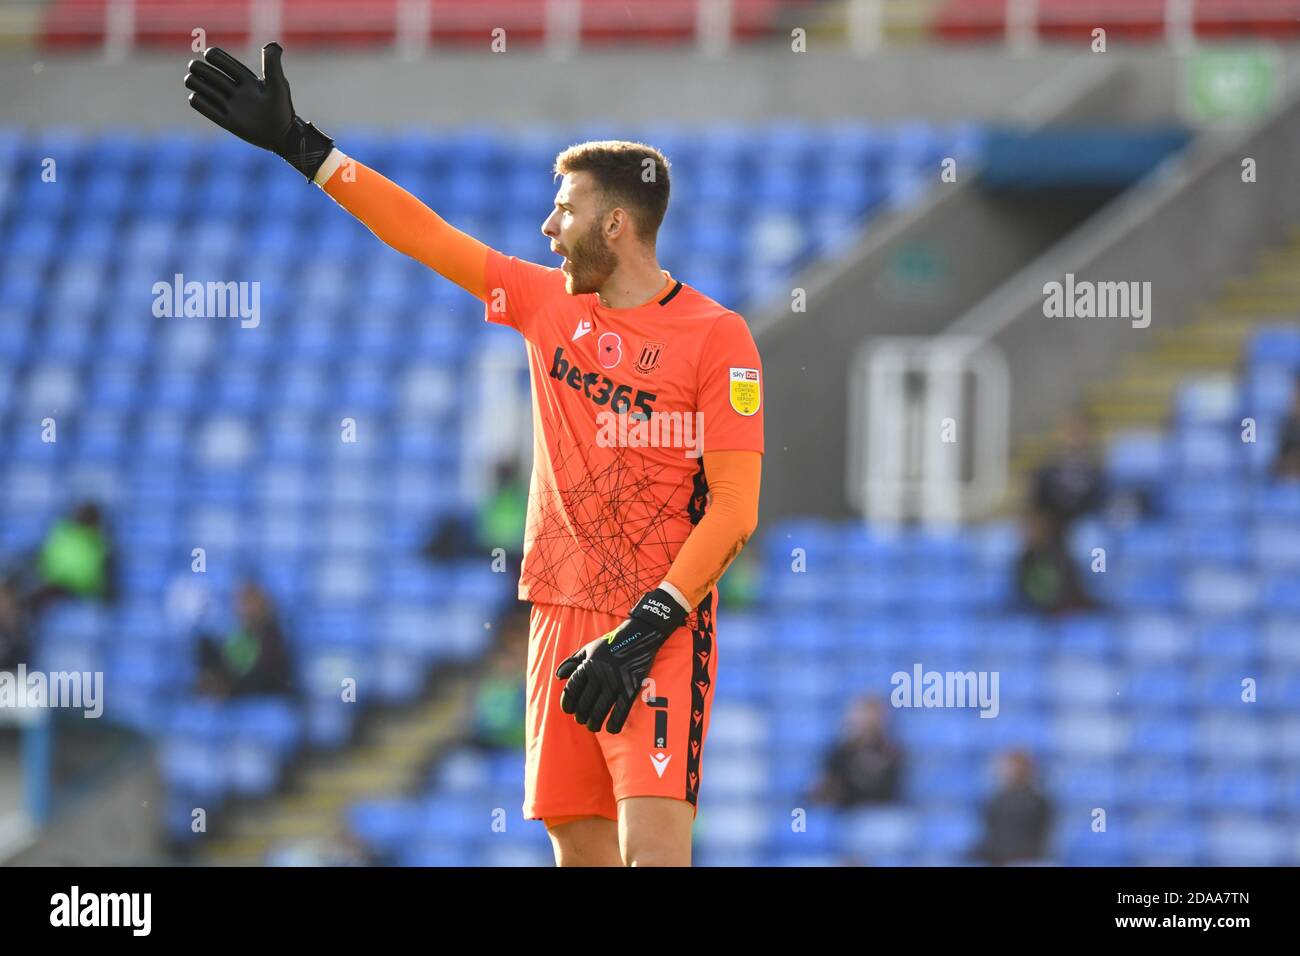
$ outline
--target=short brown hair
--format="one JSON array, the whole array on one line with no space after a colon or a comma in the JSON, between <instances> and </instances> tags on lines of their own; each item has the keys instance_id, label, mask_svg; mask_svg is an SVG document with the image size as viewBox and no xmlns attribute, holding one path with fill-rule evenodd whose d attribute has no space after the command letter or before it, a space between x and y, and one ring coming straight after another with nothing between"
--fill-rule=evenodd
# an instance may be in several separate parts
<instances>
[{"instance_id":1,"label":"short brown hair","mask_svg":"<svg viewBox=\"0 0 1300 956\"><path fill-rule=\"evenodd\" d=\"M670 193L669 161L658 149L642 143L625 141L594 141L570 146L556 157L554 169L556 176L585 171L593 176L608 208L623 207L632 213L638 237L653 245L666 212Z\"/></svg>"}]
</instances>

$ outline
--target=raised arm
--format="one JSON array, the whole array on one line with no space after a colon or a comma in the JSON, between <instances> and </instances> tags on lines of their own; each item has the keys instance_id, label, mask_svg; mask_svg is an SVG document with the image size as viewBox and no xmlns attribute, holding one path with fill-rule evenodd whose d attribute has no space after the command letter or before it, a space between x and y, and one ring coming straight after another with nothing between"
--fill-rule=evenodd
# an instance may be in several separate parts
<instances>
[{"instance_id":1,"label":"raised arm","mask_svg":"<svg viewBox=\"0 0 1300 956\"><path fill-rule=\"evenodd\" d=\"M246 141L281 156L308 179L316 183L390 246L420 261L481 299L486 297L487 245L456 229L404 189L335 149L333 140L295 113L281 63L282 48L275 42L263 47L262 78L220 48L208 48L202 60L191 60L185 82L191 107L209 120Z\"/></svg>"},{"instance_id":2,"label":"raised arm","mask_svg":"<svg viewBox=\"0 0 1300 956\"><path fill-rule=\"evenodd\" d=\"M365 225L386 244L424 264L480 299L486 299L486 272L489 247L477 239L453 227L419 199L381 174L344 155L335 149L315 180L333 199Z\"/></svg>"}]
</instances>

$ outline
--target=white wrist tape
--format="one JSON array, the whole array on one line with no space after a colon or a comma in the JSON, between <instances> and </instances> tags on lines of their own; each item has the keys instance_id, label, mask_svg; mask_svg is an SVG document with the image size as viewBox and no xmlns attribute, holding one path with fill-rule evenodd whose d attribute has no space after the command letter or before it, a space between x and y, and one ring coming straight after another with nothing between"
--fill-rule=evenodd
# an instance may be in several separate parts
<instances>
[{"instance_id":1,"label":"white wrist tape","mask_svg":"<svg viewBox=\"0 0 1300 956\"><path fill-rule=\"evenodd\" d=\"M322 188L333 174L348 158L335 146L317 171L312 181Z\"/></svg>"},{"instance_id":2,"label":"white wrist tape","mask_svg":"<svg viewBox=\"0 0 1300 956\"><path fill-rule=\"evenodd\" d=\"M686 597L680 591L667 581L665 580L658 586L664 590L671 596L689 613L693 609Z\"/></svg>"}]
</instances>

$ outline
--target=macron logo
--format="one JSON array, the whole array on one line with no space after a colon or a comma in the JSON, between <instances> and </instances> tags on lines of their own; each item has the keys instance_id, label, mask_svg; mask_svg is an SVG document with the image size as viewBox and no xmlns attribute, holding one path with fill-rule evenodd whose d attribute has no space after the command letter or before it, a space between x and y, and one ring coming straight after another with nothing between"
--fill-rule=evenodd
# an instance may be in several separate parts
<instances>
[{"instance_id":1,"label":"macron logo","mask_svg":"<svg viewBox=\"0 0 1300 956\"><path fill-rule=\"evenodd\" d=\"M665 755L663 752L655 753L649 755L653 765L659 778L662 778L668 764L671 759L671 755Z\"/></svg>"},{"instance_id":2,"label":"macron logo","mask_svg":"<svg viewBox=\"0 0 1300 956\"><path fill-rule=\"evenodd\" d=\"M593 331L593 322L587 318L579 321L571 340L575 341L587 334Z\"/></svg>"}]
</instances>

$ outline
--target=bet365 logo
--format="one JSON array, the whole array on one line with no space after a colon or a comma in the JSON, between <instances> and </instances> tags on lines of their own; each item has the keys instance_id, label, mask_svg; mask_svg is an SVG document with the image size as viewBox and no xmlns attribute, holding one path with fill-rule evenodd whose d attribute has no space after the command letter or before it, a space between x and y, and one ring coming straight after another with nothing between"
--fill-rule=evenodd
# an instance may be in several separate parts
<instances>
[{"instance_id":1,"label":"bet365 logo","mask_svg":"<svg viewBox=\"0 0 1300 956\"><path fill-rule=\"evenodd\" d=\"M607 376L596 372L584 372L575 364L567 361L562 347L556 347L550 376L581 392L598 406L609 405L610 409L619 414L635 410L634 415L641 414L648 418L654 411L652 404L658 396L643 390L637 390L634 396L630 385L616 383Z\"/></svg>"}]
</instances>

